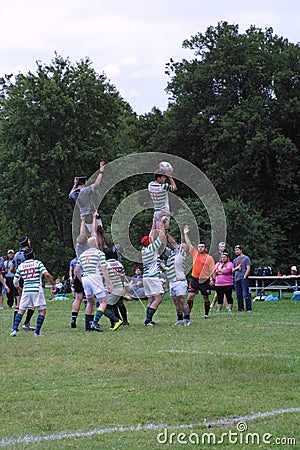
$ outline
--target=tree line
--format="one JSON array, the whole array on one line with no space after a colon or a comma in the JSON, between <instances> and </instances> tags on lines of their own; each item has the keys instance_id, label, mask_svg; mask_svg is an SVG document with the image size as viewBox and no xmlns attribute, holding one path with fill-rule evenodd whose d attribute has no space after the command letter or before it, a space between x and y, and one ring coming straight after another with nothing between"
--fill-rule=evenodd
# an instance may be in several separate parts
<instances>
[{"instance_id":1,"label":"tree line","mask_svg":"<svg viewBox=\"0 0 300 450\"><path fill-rule=\"evenodd\" d=\"M299 128L300 108L300 46L274 34L272 28L262 30L252 26L242 34L238 26L221 22L215 27L211 27L183 42L183 47L192 54L191 58L180 61L171 60L165 65L169 80L166 87L169 103L165 113L154 107L150 113L138 116L104 75L96 73L88 57L74 64L69 59L56 54L50 65L37 62L36 72L16 75L5 74L0 80L0 170L0 208L1 254L11 247L16 249L19 236L29 233L38 256L54 274L64 274L74 254L72 235L73 205L68 197L75 175L81 174L92 175L98 168L100 159L110 162L122 156L134 153L163 152L183 158L201 169L213 183L223 204L226 215L228 248L232 248L237 243L241 244L255 265L262 263L271 265L276 272L288 273L291 265L299 265L299 206L300 132ZM145 187L152 178L150 173L144 176L133 176L117 184L105 197L101 205L101 214L108 233L114 211L125 197ZM189 206L197 219L200 235L210 242L210 224L204 205L187 187L179 183L178 194ZM151 211L144 211L137 214L130 226L131 241L138 249L140 237L147 232ZM180 231L174 226L174 235L180 239Z\"/></svg>"}]
</instances>

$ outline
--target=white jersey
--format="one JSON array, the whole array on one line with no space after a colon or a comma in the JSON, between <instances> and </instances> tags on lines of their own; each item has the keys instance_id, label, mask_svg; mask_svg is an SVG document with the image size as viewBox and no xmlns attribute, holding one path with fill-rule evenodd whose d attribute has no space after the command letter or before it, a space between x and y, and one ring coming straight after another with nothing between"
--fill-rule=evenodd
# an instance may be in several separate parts
<instances>
[{"instance_id":1,"label":"white jersey","mask_svg":"<svg viewBox=\"0 0 300 450\"><path fill-rule=\"evenodd\" d=\"M186 253L180 245L179 245L173 250L171 250L171 252L167 262L167 265L169 269L167 272L167 278L170 282L173 281L182 281L186 280L186 277L184 271L184 265L187 255Z\"/></svg>"},{"instance_id":2,"label":"white jersey","mask_svg":"<svg viewBox=\"0 0 300 450\"><path fill-rule=\"evenodd\" d=\"M169 206L169 200L168 191L174 192L174 187L171 185L167 183L163 183L161 184L156 181L153 181L148 184L148 190L152 199L155 213L156 212L158 211L162 211L166 214L168 214L170 209Z\"/></svg>"},{"instance_id":3,"label":"white jersey","mask_svg":"<svg viewBox=\"0 0 300 450\"><path fill-rule=\"evenodd\" d=\"M14 277L14 282L13 280L15 286L19 286L19 281L21 277L24 280L23 293L38 293L42 284L42 276L47 270L42 262L38 260L30 259L26 260L18 266L17 270Z\"/></svg>"},{"instance_id":4,"label":"white jersey","mask_svg":"<svg viewBox=\"0 0 300 450\"><path fill-rule=\"evenodd\" d=\"M158 251L162 243L159 238L156 238L153 243L152 243L146 247L143 247L141 253L142 253L143 273L143 278L158 276L160 272L159 270L158 261L159 254Z\"/></svg>"}]
</instances>

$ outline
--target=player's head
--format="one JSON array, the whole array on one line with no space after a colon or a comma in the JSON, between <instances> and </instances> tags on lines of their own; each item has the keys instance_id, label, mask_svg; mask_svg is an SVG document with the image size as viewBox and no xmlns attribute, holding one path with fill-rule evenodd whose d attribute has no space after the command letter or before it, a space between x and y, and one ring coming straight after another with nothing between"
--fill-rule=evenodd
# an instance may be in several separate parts
<instances>
[{"instance_id":1,"label":"player's head","mask_svg":"<svg viewBox=\"0 0 300 450\"><path fill-rule=\"evenodd\" d=\"M160 183L164 183L166 179L166 175L160 172L155 172L154 175L155 182L156 181Z\"/></svg>"},{"instance_id":2,"label":"player's head","mask_svg":"<svg viewBox=\"0 0 300 450\"><path fill-rule=\"evenodd\" d=\"M90 248L98 248L98 245L97 240L95 236L92 236L88 238L87 243Z\"/></svg>"},{"instance_id":3,"label":"player's head","mask_svg":"<svg viewBox=\"0 0 300 450\"><path fill-rule=\"evenodd\" d=\"M30 247L29 247L25 250L24 251L24 256L26 260L33 259L34 259L35 255L34 257L34 252L32 248Z\"/></svg>"},{"instance_id":4,"label":"player's head","mask_svg":"<svg viewBox=\"0 0 300 450\"><path fill-rule=\"evenodd\" d=\"M219 252L222 253L225 251L226 247L226 243L222 241L222 243L221 241L218 245Z\"/></svg>"},{"instance_id":5,"label":"player's head","mask_svg":"<svg viewBox=\"0 0 300 450\"><path fill-rule=\"evenodd\" d=\"M200 243L199 241L198 248L199 253L205 253L207 252L206 243L202 241Z\"/></svg>"},{"instance_id":6,"label":"player's head","mask_svg":"<svg viewBox=\"0 0 300 450\"><path fill-rule=\"evenodd\" d=\"M85 176L78 176L77 179L77 185L80 186L85 185L86 183L87 177Z\"/></svg>"},{"instance_id":7,"label":"player's head","mask_svg":"<svg viewBox=\"0 0 300 450\"><path fill-rule=\"evenodd\" d=\"M243 249L241 245L237 244L236 246L235 244L234 250L236 255L238 256L242 254L243 253Z\"/></svg>"},{"instance_id":8,"label":"player's head","mask_svg":"<svg viewBox=\"0 0 300 450\"><path fill-rule=\"evenodd\" d=\"M229 254L227 252L223 252L221 256L221 260L224 264L225 263L229 261Z\"/></svg>"},{"instance_id":9,"label":"player's head","mask_svg":"<svg viewBox=\"0 0 300 450\"><path fill-rule=\"evenodd\" d=\"M144 236L141 240L142 245L145 247L149 246L150 245L152 241L151 242L151 237L147 235L148 236Z\"/></svg>"},{"instance_id":10,"label":"player's head","mask_svg":"<svg viewBox=\"0 0 300 450\"><path fill-rule=\"evenodd\" d=\"M77 240L76 240L79 245L83 245L82 246L87 244L87 235L83 233L84 234L80 234L77 238Z\"/></svg>"},{"instance_id":11,"label":"player's head","mask_svg":"<svg viewBox=\"0 0 300 450\"><path fill-rule=\"evenodd\" d=\"M23 236L19 238L19 243L22 248L29 247L30 247L30 240L28 236L26 235Z\"/></svg>"},{"instance_id":12,"label":"player's head","mask_svg":"<svg viewBox=\"0 0 300 450\"><path fill-rule=\"evenodd\" d=\"M116 259L115 257L115 253L113 248L111 247L106 247L104 250L105 255L106 259Z\"/></svg>"}]
</instances>

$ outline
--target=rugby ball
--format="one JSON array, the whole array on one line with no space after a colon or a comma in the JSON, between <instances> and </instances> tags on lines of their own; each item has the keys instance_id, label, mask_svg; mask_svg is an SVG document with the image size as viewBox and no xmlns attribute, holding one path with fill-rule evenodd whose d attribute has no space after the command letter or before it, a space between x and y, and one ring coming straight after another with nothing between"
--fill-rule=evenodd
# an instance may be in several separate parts
<instances>
[{"instance_id":1,"label":"rugby ball","mask_svg":"<svg viewBox=\"0 0 300 450\"><path fill-rule=\"evenodd\" d=\"M163 173L167 175L171 175L173 173L173 169L172 165L168 162L160 162L159 165L159 170Z\"/></svg>"}]
</instances>

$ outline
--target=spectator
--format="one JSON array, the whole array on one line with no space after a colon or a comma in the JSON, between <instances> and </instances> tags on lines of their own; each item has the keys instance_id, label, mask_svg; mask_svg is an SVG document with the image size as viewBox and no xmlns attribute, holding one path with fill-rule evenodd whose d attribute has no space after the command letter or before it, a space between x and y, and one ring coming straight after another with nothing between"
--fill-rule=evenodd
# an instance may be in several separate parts
<instances>
[{"instance_id":1,"label":"spectator","mask_svg":"<svg viewBox=\"0 0 300 450\"><path fill-rule=\"evenodd\" d=\"M143 285L143 276L141 268L138 265L135 269L135 272L131 279L129 286L129 290L128 295L126 298L129 300L136 299L141 299L146 297L145 295L145 291Z\"/></svg>"},{"instance_id":2,"label":"spectator","mask_svg":"<svg viewBox=\"0 0 300 450\"><path fill-rule=\"evenodd\" d=\"M233 285L233 264L229 260L229 256L227 252L223 252L221 256L221 261L217 262L215 269L215 285L217 297L218 307L217 311L220 313L226 296L227 301L225 305L229 313L233 312L232 311L233 301L232 295Z\"/></svg>"},{"instance_id":3,"label":"spectator","mask_svg":"<svg viewBox=\"0 0 300 450\"><path fill-rule=\"evenodd\" d=\"M249 289L249 281L248 277L250 272L251 266L251 261L249 257L243 254L243 248L239 245L234 246L236 257L233 261L234 284L235 288L236 296L238 307L238 311L240 312L244 311L244 301L245 299L246 311L248 312L252 311L252 306L251 295Z\"/></svg>"},{"instance_id":4,"label":"spectator","mask_svg":"<svg viewBox=\"0 0 300 450\"><path fill-rule=\"evenodd\" d=\"M14 273L10 270L14 257L14 250L10 249L7 253L7 258L4 262L3 269L4 267L4 274L6 283L9 288L9 292L7 294L7 303L10 308L11 308L15 305L17 305L17 292L15 287L13 283Z\"/></svg>"},{"instance_id":5,"label":"spectator","mask_svg":"<svg viewBox=\"0 0 300 450\"><path fill-rule=\"evenodd\" d=\"M57 278L55 281L55 287L56 289L54 293L56 295L63 294L64 292L64 287L62 282L60 278Z\"/></svg>"},{"instance_id":6,"label":"spectator","mask_svg":"<svg viewBox=\"0 0 300 450\"><path fill-rule=\"evenodd\" d=\"M222 255L225 251L227 253L226 247L226 243L222 241L218 245L218 250L220 254L220 262L221 260ZM215 293L212 301L210 305L211 310L215 305L217 302L218 298L217 293ZM225 295L223 301L223 302L227 308L227 300Z\"/></svg>"}]
</instances>

